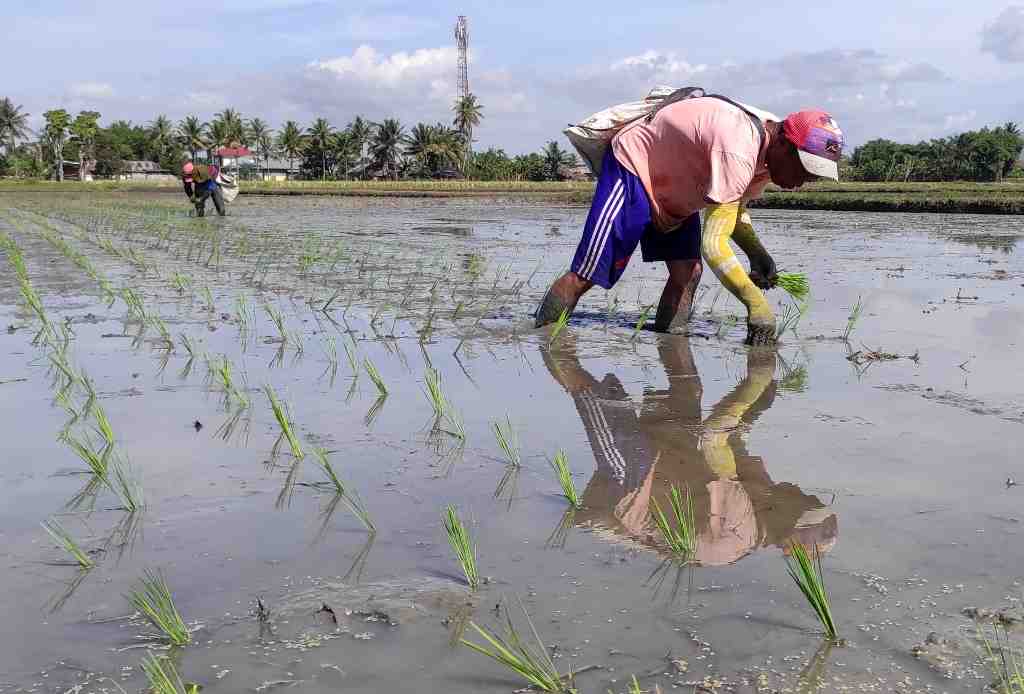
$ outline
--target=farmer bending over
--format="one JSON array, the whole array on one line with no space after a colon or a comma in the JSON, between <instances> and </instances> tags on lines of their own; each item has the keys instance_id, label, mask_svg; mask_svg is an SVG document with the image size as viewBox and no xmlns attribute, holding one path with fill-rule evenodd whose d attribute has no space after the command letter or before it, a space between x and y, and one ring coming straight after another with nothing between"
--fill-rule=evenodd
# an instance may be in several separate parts
<instances>
[{"instance_id":1,"label":"farmer bending over","mask_svg":"<svg viewBox=\"0 0 1024 694\"><path fill-rule=\"evenodd\" d=\"M583 294L595 284L609 290L621 276L639 242L644 262L665 261L669 275L656 313L655 330L667 332L677 314L688 316L702 271L701 256L725 287L747 307L748 345L775 342L775 317L761 290L776 285L776 265L759 241L744 204L760 195L770 181L783 188L795 188L819 178L838 180L838 163L843 145L843 133L829 114L815 110L799 111L782 120L762 111L763 121L727 99L708 96L673 102L618 132L605 154L589 216L569 271L552 284L536 316L536 327L556 321L564 310L572 311ZM731 237L751 261L749 276L735 256L728 242ZM706 209L703 235L698 210Z\"/></svg>"},{"instance_id":2,"label":"farmer bending over","mask_svg":"<svg viewBox=\"0 0 1024 694\"><path fill-rule=\"evenodd\" d=\"M205 217L206 198L212 197L218 216L225 216L225 208L221 189L216 180L219 174L219 169L216 165L196 164L188 160L183 166L182 171L183 184L186 195L195 206L197 217Z\"/></svg>"}]
</instances>

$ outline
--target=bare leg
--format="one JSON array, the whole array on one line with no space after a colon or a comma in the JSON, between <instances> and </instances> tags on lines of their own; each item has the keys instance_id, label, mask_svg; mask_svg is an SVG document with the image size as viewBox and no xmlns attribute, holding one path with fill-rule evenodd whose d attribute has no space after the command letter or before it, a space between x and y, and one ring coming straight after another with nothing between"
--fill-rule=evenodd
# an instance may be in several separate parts
<instances>
[{"instance_id":1,"label":"bare leg","mask_svg":"<svg viewBox=\"0 0 1024 694\"><path fill-rule=\"evenodd\" d=\"M536 315L535 324L538 328L558 320L564 310L571 314L580 298L592 287L593 283L582 278L574 272L569 271L553 283L546 294Z\"/></svg>"},{"instance_id":2,"label":"bare leg","mask_svg":"<svg viewBox=\"0 0 1024 694\"><path fill-rule=\"evenodd\" d=\"M689 317L695 291L699 283L702 272L702 262L698 259L692 260L678 260L666 261L669 276L662 294L655 321L654 329L659 332L667 332L678 315L682 315L685 319Z\"/></svg>"}]
</instances>

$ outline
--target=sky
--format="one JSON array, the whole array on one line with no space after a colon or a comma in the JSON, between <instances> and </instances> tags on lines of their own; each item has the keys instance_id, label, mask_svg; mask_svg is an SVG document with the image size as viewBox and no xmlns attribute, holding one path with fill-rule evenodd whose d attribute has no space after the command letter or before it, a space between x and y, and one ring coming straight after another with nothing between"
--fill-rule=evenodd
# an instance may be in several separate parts
<instances>
[{"instance_id":1,"label":"sky","mask_svg":"<svg viewBox=\"0 0 1024 694\"><path fill-rule=\"evenodd\" d=\"M172 3L75 0L4 0L0 9L2 75L0 93L27 109L36 128L45 109L99 110L104 124L120 118L145 125L162 113L176 120L193 113L206 120L225 107L239 108L244 118L261 117L275 127L292 118L304 126L320 115L342 128L358 114L375 121L394 116L408 127L419 121L450 121L456 92L456 53L452 31L458 14L469 16L471 89L483 105L484 121L475 133L477 148L502 147L510 154L535 151L552 139L565 143L560 131L603 107L641 98L654 86L697 86L781 114L814 106L829 111L844 129L851 147L877 137L912 142L1024 118L1024 6L997 0L926 2L922 0L864 0L821 4L786 0L765 3L742 0L650 0L636 4L605 0L584 3L463 1L459 3L368 0L359 3L298 0L177 0Z\"/></svg>"}]
</instances>

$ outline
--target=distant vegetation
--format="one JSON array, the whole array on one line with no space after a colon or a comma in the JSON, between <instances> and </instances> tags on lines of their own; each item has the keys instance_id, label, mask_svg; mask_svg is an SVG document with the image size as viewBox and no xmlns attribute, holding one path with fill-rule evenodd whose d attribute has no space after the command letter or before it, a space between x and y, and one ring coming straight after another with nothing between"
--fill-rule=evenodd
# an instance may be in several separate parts
<instances>
[{"instance_id":1,"label":"distant vegetation","mask_svg":"<svg viewBox=\"0 0 1024 694\"><path fill-rule=\"evenodd\" d=\"M74 119L63 108L45 112L46 125L35 135L28 129L28 114L8 99L0 99L0 176L63 179L59 161L90 162L95 178L109 178L125 172L124 161L155 161L164 171L177 172L185 159L210 160L220 147L244 145L253 152L256 164L244 172L247 178L259 179L275 158L280 168L293 173L289 177L312 181L429 178L467 178L489 181L562 181L579 160L553 140L540 152L509 157L502 148L473 153L472 134L483 118L483 107L473 94L454 103L452 123L419 123L409 128L391 117L376 124L358 116L340 130L322 117L305 127L288 120L277 132L259 118L244 119L236 109L226 108L207 123L192 114L176 124L162 114L145 126L119 120L100 128L98 111L83 111Z\"/></svg>"}]
</instances>

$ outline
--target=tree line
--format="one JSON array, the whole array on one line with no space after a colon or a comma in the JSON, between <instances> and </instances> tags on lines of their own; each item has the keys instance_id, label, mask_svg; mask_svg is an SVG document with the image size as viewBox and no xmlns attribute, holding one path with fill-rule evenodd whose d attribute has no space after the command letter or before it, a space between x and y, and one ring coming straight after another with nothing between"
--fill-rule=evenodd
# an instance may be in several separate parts
<instances>
[{"instance_id":1,"label":"tree line","mask_svg":"<svg viewBox=\"0 0 1024 694\"><path fill-rule=\"evenodd\" d=\"M175 123L162 114L145 126L118 119L102 128L98 111L83 111L73 118L64 108L44 112L44 125L33 141L26 112L7 98L0 99L0 175L63 180L64 160L78 161L80 172L88 161L96 177L113 177L123 172L127 160L157 161L162 169L176 173L184 161L213 161L218 148L244 146L251 150L256 165L246 174L259 177L274 159L286 161L288 175L310 180L426 178L445 176L461 176L482 180L560 180L579 160L552 140L541 152L510 157L501 149L472 152L473 132L483 119L483 107L472 94L454 102L452 123L419 123L408 129L392 117L376 123L358 116L341 129L322 117L305 127L290 119L276 131L260 118L245 119L237 109L226 108L207 122L192 114Z\"/></svg>"},{"instance_id":2,"label":"tree line","mask_svg":"<svg viewBox=\"0 0 1024 694\"><path fill-rule=\"evenodd\" d=\"M1009 122L1001 126L972 131L913 144L903 144L884 139L872 140L856 148L844 164L841 179L871 181L999 181L1010 175L1022 175L1017 163L1024 146L1024 140L1016 123Z\"/></svg>"}]
</instances>

